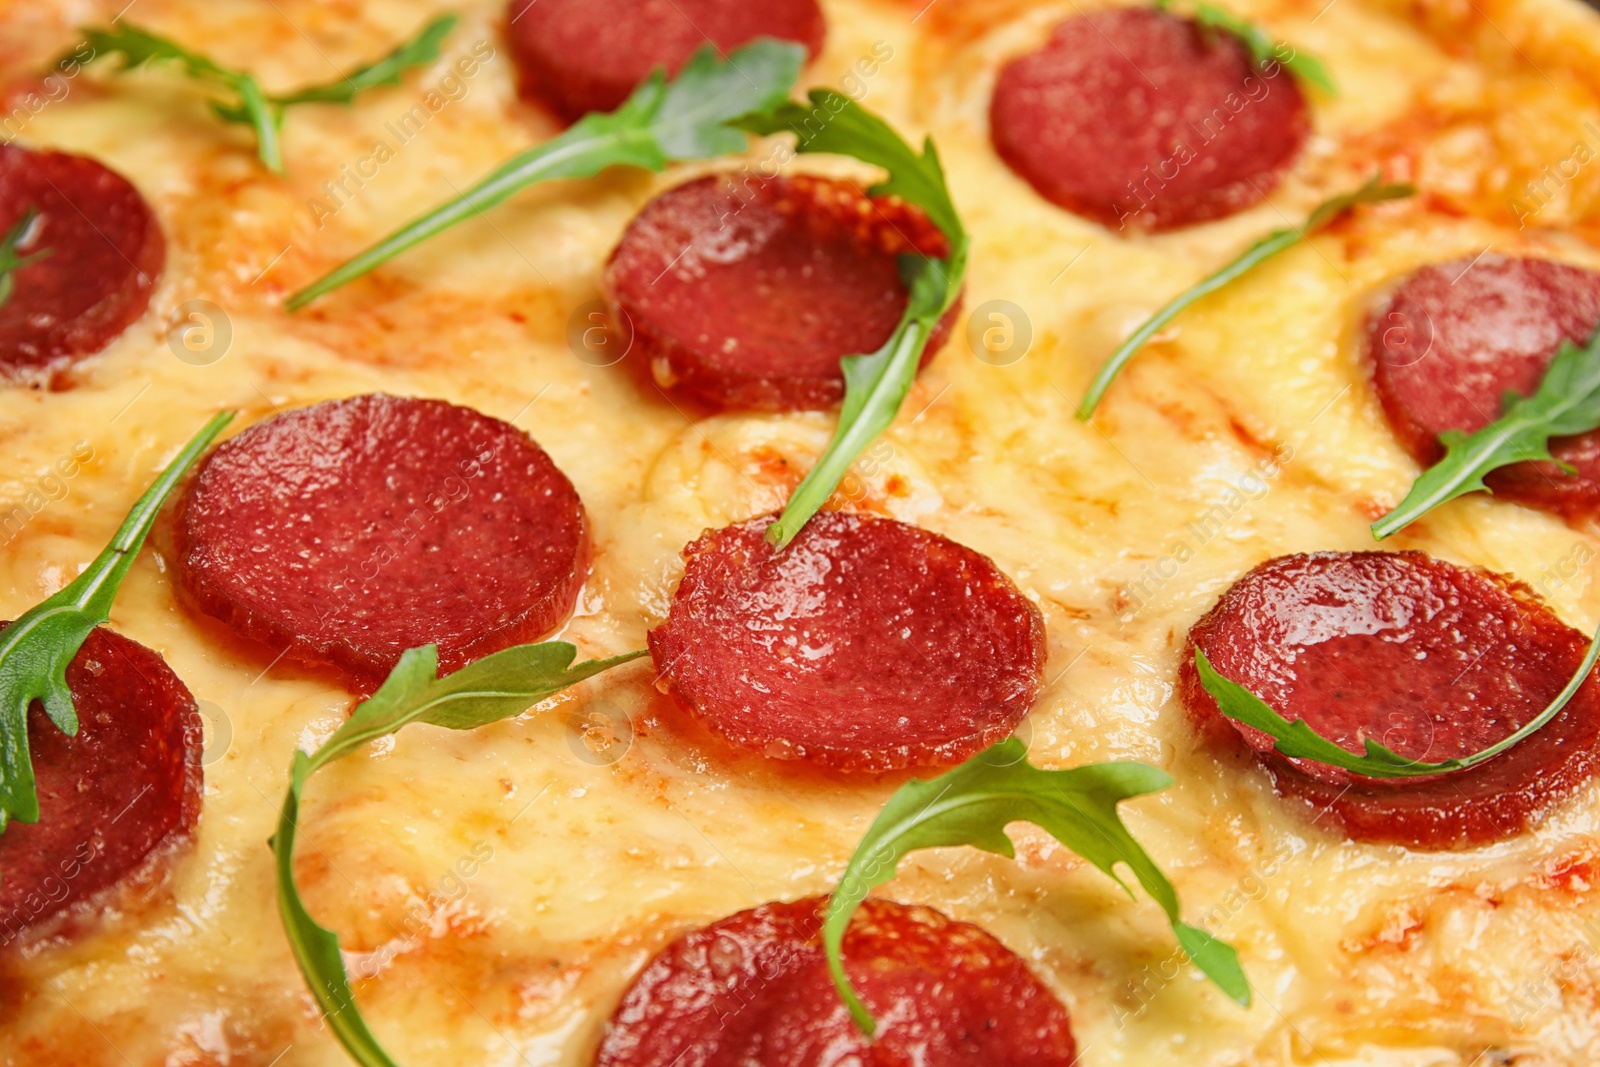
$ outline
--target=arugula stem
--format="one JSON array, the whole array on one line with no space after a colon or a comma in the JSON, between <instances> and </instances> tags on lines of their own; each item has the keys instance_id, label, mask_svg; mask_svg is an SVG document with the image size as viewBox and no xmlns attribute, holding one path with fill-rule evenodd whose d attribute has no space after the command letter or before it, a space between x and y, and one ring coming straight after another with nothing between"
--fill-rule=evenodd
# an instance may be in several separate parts
<instances>
[{"instance_id":1,"label":"arugula stem","mask_svg":"<svg viewBox=\"0 0 1600 1067\"><path fill-rule=\"evenodd\" d=\"M1600 428L1600 329L1582 349L1563 341L1535 391L1527 398L1509 394L1501 417L1469 435L1450 430L1440 435L1446 454L1416 479L1400 503L1370 526L1377 541L1393 535L1447 501L1474 491L1487 490L1485 476L1495 470L1517 462L1553 460L1549 447L1550 438L1586 433Z\"/></svg>"},{"instance_id":2,"label":"arugula stem","mask_svg":"<svg viewBox=\"0 0 1600 1067\"><path fill-rule=\"evenodd\" d=\"M407 649L377 692L356 707L347 721L312 755L296 751L276 833L268 843L274 855L279 917L298 967L332 1034L361 1067L398 1067L367 1026L355 1002L336 935L318 924L305 907L294 878L293 857L301 803L308 780L317 770L417 721L451 729L472 729L522 713L546 698L611 668L649 654L643 650L574 665L575 645L556 641L507 648L478 660L443 678L437 676L437 646L429 645Z\"/></svg>"},{"instance_id":3,"label":"arugula stem","mask_svg":"<svg viewBox=\"0 0 1600 1067\"><path fill-rule=\"evenodd\" d=\"M271 173L282 175L284 169L278 113L269 104L258 82L251 75L242 75L233 80L234 87L241 97L243 110L254 119L252 125L257 136L259 157Z\"/></svg>"},{"instance_id":4,"label":"arugula stem","mask_svg":"<svg viewBox=\"0 0 1600 1067\"><path fill-rule=\"evenodd\" d=\"M1188 307L1247 273L1266 260L1300 241L1305 234L1300 229L1284 229L1276 231L1259 240L1235 261L1173 298L1156 312L1115 350L1092 380L1075 414L1080 421L1087 421L1113 382L1133 356L1157 333Z\"/></svg>"},{"instance_id":5,"label":"arugula stem","mask_svg":"<svg viewBox=\"0 0 1600 1067\"><path fill-rule=\"evenodd\" d=\"M836 432L820 457L794 491L782 514L770 525L764 535L767 542L780 549L787 546L832 493L862 451L897 414L912 383L929 333L923 322L917 319L904 319L882 349L870 356L846 357L850 360L881 360L884 364L882 376L893 387L864 394L859 409L840 416Z\"/></svg>"},{"instance_id":6,"label":"arugula stem","mask_svg":"<svg viewBox=\"0 0 1600 1067\"><path fill-rule=\"evenodd\" d=\"M1165 912L1177 941L1189 959L1234 1001L1248 1007L1252 991L1233 948L1199 928L1181 921L1177 891L1119 817L1118 803L1170 787L1173 777L1159 769L1131 761L1095 764L1064 770L1046 770L1028 763L1024 742L1013 736L933 779L908 781L889 799L855 849L828 904L822 934L825 959L836 989L861 1031L872 1037L877 1025L844 970L842 948L851 919L871 889L893 880L902 859L912 851L937 847L970 846L1013 859L1016 852L1005 827L1016 822L1033 823L1127 889L1115 870L1124 865Z\"/></svg>"},{"instance_id":7,"label":"arugula stem","mask_svg":"<svg viewBox=\"0 0 1600 1067\"><path fill-rule=\"evenodd\" d=\"M1151 337L1190 305L1232 282L1274 256L1309 236L1354 206L1408 197L1414 194L1414 188L1407 184L1383 184L1375 174L1366 184L1351 192L1330 198L1317 206L1301 226L1276 230L1252 244L1240 257L1183 292L1164 305L1113 352L1094 377L1075 414L1080 421L1088 421L1118 374Z\"/></svg>"},{"instance_id":8,"label":"arugula stem","mask_svg":"<svg viewBox=\"0 0 1600 1067\"><path fill-rule=\"evenodd\" d=\"M498 167L476 185L457 198L409 222L348 261L290 296L283 305L290 311L298 310L321 296L356 279L411 248L469 218L499 204L527 186L551 178L562 177L573 162L602 153L610 153L618 144L639 138L626 132L594 135L574 127L564 134L527 150ZM574 132L585 134L575 138L568 136Z\"/></svg>"},{"instance_id":9,"label":"arugula stem","mask_svg":"<svg viewBox=\"0 0 1600 1067\"><path fill-rule=\"evenodd\" d=\"M660 172L672 161L713 157L745 149L749 137L733 124L742 116L764 114L784 103L806 55L800 45L762 37L720 59L709 44L702 47L669 83L660 70L640 84L623 104L610 113L590 113L555 138L523 152L502 164L467 192L414 220L288 298L285 308L292 311L362 275L451 226L500 203L519 190L542 180L589 177L611 166L624 165Z\"/></svg>"},{"instance_id":10,"label":"arugula stem","mask_svg":"<svg viewBox=\"0 0 1600 1067\"><path fill-rule=\"evenodd\" d=\"M70 737L78 732L78 719L64 673L94 628L108 621L112 603L169 494L233 416L229 411L216 414L187 444L134 505L105 549L67 586L24 613L0 633L0 832L14 819L28 824L39 820L39 810L27 734L29 707L38 699L55 726Z\"/></svg>"},{"instance_id":11,"label":"arugula stem","mask_svg":"<svg viewBox=\"0 0 1600 1067\"><path fill-rule=\"evenodd\" d=\"M1600 658L1600 628L1596 629L1581 664L1563 689L1536 717L1502 740L1468 756L1434 763L1408 759L1370 738L1365 739L1365 754L1356 754L1317 733L1302 720L1288 721L1257 695L1216 671L1201 649L1195 649L1195 665L1203 688L1214 698L1223 714L1274 737L1274 749L1285 757L1311 760L1368 777L1386 779L1424 777L1469 769L1497 757L1538 732L1552 721L1567 705L1590 676Z\"/></svg>"},{"instance_id":12,"label":"arugula stem","mask_svg":"<svg viewBox=\"0 0 1600 1067\"><path fill-rule=\"evenodd\" d=\"M351 103L358 93L377 86L398 84L405 71L438 58L441 43L458 21L454 14L444 14L430 21L419 33L376 62L352 72L331 83L279 95L266 94L252 74L223 66L210 58L167 39L124 22L107 29L88 29L84 31L93 56L121 54L128 69L158 61L178 63L189 76L213 88L237 96L237 101L212 101L212 111L224 121L250 125L256 134L258 157L273 174L284 173L281 129L287 107L305 103Z\"/></svg>"}]
</instances>

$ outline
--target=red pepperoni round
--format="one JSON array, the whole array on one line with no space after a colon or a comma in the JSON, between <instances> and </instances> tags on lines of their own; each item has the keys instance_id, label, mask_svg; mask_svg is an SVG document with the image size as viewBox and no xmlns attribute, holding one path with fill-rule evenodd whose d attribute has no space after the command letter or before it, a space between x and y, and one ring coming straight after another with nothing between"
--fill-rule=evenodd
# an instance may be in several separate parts
<instances>
[{"instance_id":1,"label":"red pepperoni round","mask_svg":"<svg viewBox=\"0 0 1600 1067\"><path fill-rule=\"evenodd\" d=\"M1292 75L1274 62L1270 74L1255 67L1245 43L1228 32L1202 28L1191 20L1148 8L1115 8L1073 18L1057 25L1045 47L1008 62L1000 71L990 107L991 137L998 154L1045 199L1111 227L1159 232L1229 215L1257 203L1276 186L1310 132L1306 102Z\"/></svg>"},{"instance_id":2,"label":"red pepperoni round","mask_svg":"<svg viewBox=\"0 0 1600 1067\"><path fill-rule=\"evenodd\" d=\"M851 513L817 514L787 548L777 553L762 537L773 515L710 532L686 548L687 569L666 620L647 635L662 687L713 730L732 742L778 759L801 759L851 772L956 763L1013 732L1038 694L1047 651L1042 614L987 557L931 532L898 521Z\"/></svg>"},{"instance_id":3,"label":"red pepperoni round","mask_svg":"<svg viewBox=\"0 0 1600 1067\"><path fill-rule=\"evenodd\" d=\"M615 319L631 323L635 345L659 386L716 409L771 410L821 409L837 404L845 393L840 358L875 351L892 335L909 298L899 273L898 256L914 251L933 256L948 255L948 242L919 209L892 198L869 199L850 183L814 177L737 180L731 176L706 176L670 190L650 202L628 227L606 267L605 286ZM939 323L922 356L925 364L941 346L958 311L953 307Z\"/></svg>"},{"instance_id":4,"label":"red pepperoni round","mask_svg":"<svg viewBox=\"0 0 1600 1067\"><path fill-rule=\"evenodd\" d=\"M933 910L868 898L855 916L842 946L846 970L880 1025L875 1040L864 1037L852 1021L827 972L820 940L825 901L814 897L793 903L770 903L682 935L659 953L634 981L611 1019L596 1058L596 1067L746 1067L753 1064L810 1067L851 1064L867 1067L1070 1067L1077 1055L1067 1010L1019 957L977 926L955 921Z\"/></svg>"},{"instance_id":5,"label":"red pepperoni round","mask_svg":"<svg viewBox=\"0 0 1600 1067\"><path fill-rule=\"evenodd\" d=\"M1600 274L1547 260L1486 256L1424 267L1406 279L1369 321L1369 345L1374 381L1381 402L1400 443L1425 467L1445 454L1437 435L1451 429L1471 433L1500 417L1505 393L1533 394L1563 340L1586 345L1600 323ZM1570 475L1553 462L1521 463L1491 473L1486 482L1495 494L1574 519L1600 514L1600 432L1552 440L1552 455L1577 469Z\"/></svg>"},{"instance_id":6,"label":"red pepperoni round","mask_svg":"<svg viewBox=\"0 0 1600 1067\"><path fill-rule=\"evenodd\" d=\"M1507 752L1468 770L1420 778L1377 780L1311 761L1285 758L1273 750L1270 737L1223 717L1198 680L1192 653L1198 645L1220 673L1253 691L1288 720L1304 720L1320 734L1358 754L1371 736L1406 758L1436 762L1473 754L1506 737L1540 713L1566 684L1581 663L1588 642L1518 584L1415 552L1297 554L1270 560L1243 576L1191 630L1180 676L1184 704L1213 740L1254 753L1270 773L1279 794L1304 798L1315 821L1359 840L1437 849L1481 844L1522 833L1591 777L1600 730L1600 690L1592 677L1551 723Z\"/></svg>"},{"instance_id":7,"label":"red pepperoni round","mask_svg":"<svg viewBox=\"0 0 1600 1067\"><path fill-rule=\"evenodd\" d=\"M205 460L179 507L174 538L178 582L197 607L243 635L306 664L335 666L365 688L379 684L407 648L435 642L442 674L504 647L537 639L568 615L587 574L589 538L584 510L571 483L529 436L505 422L440 401L373 394L322 403L267 419L226 442Z\"/></svg>"},{"instance_id":8,"label":"red pepperoni round","mask_svg":"<svg viewBox=\"0 0 1600 1067\"><path fill-rule=\"evenodd\" d=\"M39 214L16 250L20 258L48 249L50 254L12 272L13 291L0 310L0 377L16 381L47 381L76 360L104 348L144 313L165 261L165 243L153 211L138 191L119 175L90 158L55 152L35 152L12 145L0 145L0 234L8 233L32 208Z\"/></svg>"},{"instance_id":9,"label":"red pepperoni round","mask_svg":"<svg viewBox=\"0 0 1600 1067\"><path fill-rule=\"evenodd\" d=\"M58 928L49 921L108 902L101 894L120 884L153 878L180 845L190 840L201 806L201 725L194 699L158 653L102 627L93 631L65 672L79 720L79 732L71 738L59 731L36 702L28 715L28 736L40 806L40 820L33 824L11 822L0 839L0 945L11 945L23 934Z\"/></svg>"},{"instance_id":10,"label":"red pepperoni round","mask_svg":"<svg viewBox=\"0 0 1600 1067\"><path fill-rule=\"evenodd\" d=\"M612 0L511 0L508 10L508 37L520 74L522 94L571 122L591 111L611 111L621 104L641 81L659 67L674 75L701 45L710 41L721 55L763 36L802 43L813 57L822 49L825 21L816 0Z\"/></svg>"}]
</instances>

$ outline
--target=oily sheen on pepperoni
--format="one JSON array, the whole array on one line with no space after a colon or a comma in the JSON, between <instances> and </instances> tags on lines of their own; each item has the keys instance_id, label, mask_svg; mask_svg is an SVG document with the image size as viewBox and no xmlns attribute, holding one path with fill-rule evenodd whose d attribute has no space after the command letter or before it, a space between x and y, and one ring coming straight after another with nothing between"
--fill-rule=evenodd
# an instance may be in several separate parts
<instances>
[{"instance_id":1,"label":"oily sheen on pepperoni","mask_svg":"<svg viewBox=\"0 0 1600 1067\"><path fill-rule=\"evenodd\" d=\"M1192 649L1200 647L1220 673L1253 691L1288 720L1302 719L1320 734L1357 753L1370 736L1407 758L1436 762L1480 752L1534 718L1558 694L1580 665L1588 641L1517 584L1416 552L1298 554L1269 560L1242 577L1191 630L1181 670L1181 693L1189 712L1215 741L1252 752L1269 771L1279 794L1303 798L1316 822L1358 840L1437 849L1481 844L1514 836L1532 826L1592 776L1600 725L1600 688L1592 677L1551 723L1502 755L1468 770L1421 778L1378 780L1274 752L1268 736L1224 718L1197 680Z\"/></svg>"},{"instance_id":2,"label":"oily sheen on pepperoni","mask_svg":"<svg viewBox=\"0 0 1600 1067\"><path fill-rule=\"evenodd\" d=\"M218 447L203 463L178 508L174 540L178 582L194 605L239 633L303 663L334 666L368 689L379 684L407 648L435 642L442 674L499 649L541 637L569 613L586 575L589 543L585 513L572 485L530 437L505 422L441 401L372 394L318 404L262 421Z\"/></svg>"},{"instance_id":3,"label":"oily sheen on pepperoni","mask_svg":"<svg viewBox=\"0 0 1600 1067\"><path fill-rule=\"evenodd\" d=\"M1151 231L1169 230L1232 214L1258 202L1276 186L1310 131L1306 102L1292 75L1275 63L1270 74L1255 67L1245 43L1232 34L1150 8L1115 8L1077 16L1058 25L1043 48L1009 61L999 73L990 109L991 137L998 154L1046 200L1112 228Z\"/></svg>"},{"instance_id":4,"label":"oily sheen on pepperoni","mask_svg":"<svg viewBox=\"0 0 1600 1067\"><path fill-rule=\"evenodd\" d=\"M735 744L780 759L801 759L851 772L956 763L1013 732L1039 691L1047 649L1042 614L986 556L930 532L891 519L826 511L815 516L787 548L778 553L763 539L772 515L710 532L686 548L687 568L666 620L647 635L662 687L714 731Z\"/></svg>"},{"instance_id":5,"label":"oily sheen on pepperoni","mask_svg":"<svg viewBox=\"0 0 1600 1067\"><path fill-rule=\"evenodd\" d=\"M104 348L144 313L165 261L165 241L149 204L127 180L90 158L56 152L37 152L10 145L0 145L0 234L8 233L32 207L39 214L16 250L20 258L47 249L50 254L14 271L12 296L0 309L0 378L16 381L46 381L76 360Z\"/></svg>"},{"instance_id":6,"label":"oily sheen on pepperoni","mask_svg":"<svg viewBox=\"0 0 1600 1067\"><path fill-rule=\"evenodd\" d=\"M1448 429L1472 433L1501 415L1505 393L1533 394L1563 340L1586 345L1600 323L1600 274L1549 260L1486 256L1424 267L1402 282L1386 306L1374 313L1369 322L1369 347L1374 383L1388 419L1402 445L1425 467L1445 454L1437 436ZM1600 514L1600 431L1552 440L1551 455L1576 469L1572 474L1549 462L1523 462L1494 472L1485 480L1494 494L1576 520Z\"/></svg>"},{"instance_id":7,"label":"oily sheen on pepperoni","mask_svg":"<svg viewBox=\"0 0 1600 1067\"><path fill-rule=\"evenodd\" d=\"M844 939L843 954L848 975L881 1026L875 1039L868 1039L856 1028L828 975L819 938L825 901L812 898L792 903L772 903L748 910L679 937L652 960L635 980L610 1021L596 1058L596 1067L896 1067L1071 1067L1077 1054L1066 1009L1020 958L976 926L951 920L937 911L874 899L865 900Z\"/></svg>"},{"instance_id":8,"label":"oily sheen on pepperoni","mask_svg":"<svg viewBox=\"0 0 1600 1067\"><path fill-rule=\"evenodd\" d=\"M79 720L78 734L69 738L53 725L37 702L28 714L28 736L40 806L40 820L33 824L11 822L0 839L0 946L11 945L24 931L37 930L72 906L128 879L151 875L192 834L200 811L202 729L194 699L157 652L101 627L92 632L65 672Z\"/></svg>"},{"instance_id":9,"label":"oily sheen on pepperoni","mask_svg":"<svg viewBox=\"0 0 1600 1067\"><path fill-rule=\"evenodd\" d=\"M853 184L816 177L744 179L709 175L669 190L649 203L630 224L607 264L604 283L615 320L631 323L635 348L661 387L715 409L787 410L827 408L844 397L841 357L875 351L891 336L909 297L899 272L898 256L915 251L936 257L948 254L948 243L920 210L893 198L869 199ZM938 351L958 310L953 308L941 321L923 354L924 363Z\"/></svg>"},{"instance_id":10,"label":"oily sheen on pepperoni","mask_svg":"<svg viewBox=\"0 0 1600 1067\"><path fill-rule=\"evenodd\" d=\"M507 13L509 42L519 71L523 96L545 105L570 122L591 111L611 111L624 101L637 85L658 67L674 75L700 45L710 41L721 55L762 36L800 42L814 57L822 47L826 23L815 0L574 0L511 0Z\"/></svg>"}]
</instances>

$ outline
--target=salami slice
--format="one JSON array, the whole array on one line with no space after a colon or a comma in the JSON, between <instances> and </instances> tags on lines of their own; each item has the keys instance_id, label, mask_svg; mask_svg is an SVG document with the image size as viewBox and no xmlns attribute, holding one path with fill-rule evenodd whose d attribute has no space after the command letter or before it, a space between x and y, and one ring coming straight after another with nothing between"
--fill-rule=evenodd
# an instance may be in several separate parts
<instances>
[{"instance_id":1,"label":"salami slice","mask_svg":"<svg viewBox=\"0 0 1600 1067\"><path fill-rule=\"evenodd\" d=\"M814 177L737 180L728 176L707 176L672 189L651 201L629 226L606 267L605 286L615 319L631 322L638 358L646 359L657 385L715 409L776 410L823 409L843 398L842 356L874 352L890 337L905 310L908 294L897 265L901 253L947 256L948 242L919 209L892 198L870 199L850 183ZM958 311L954 307L941 321L922 356L925 364L941 346Z\"/></svg>"},{"instance_id":2,"label":"salami slice","mask_svg":"<svg viewBox=\"0 0 1600 1067\"><path fill-rule=\"evenodd\" d=\"M305 664L335 666L365 689L380 683L405 649L435 642L442 672L549 632L569 613L587 574L589 538L584 510L571 483L530 437L507 423L440 401L373 394L322 403L264 420L218 447L202 465L178 508L173 541L179 585L197 608L245 636Z\"/></svg>"},{"instance_id":3,"label":"salami slice","mask_svg":"<svg viewBox=\"0 0 1600 1067\"><path fill-rule=\"evenodd\" d=\"M855 1064L865 1067L1071 1067L1077 1052L1066 1008L1017 956L979 927L955 921L931 909L868 898L858 912L842 944L846 970L880 1025L876 1039L867 1039L854 1025L828 974L819 939L825 901L815 897L793 903L768 903L682 935L657 955L635 979L609 1023L596 1058L596 1067L744 1067L757 1064L796 1067Z\"/></svg>"},{"instance_id":4,"label":"salami slice","mask_svg":"<svg viewBox=\"0 0 1600 1067\"><path fill-rule=\"evenodd\" d=\"M780 553L762 537L773 515L710 532L684 550L688 566L666 620L647 635L661 685L706 725L735 744L777 759L801 759L850 772L953 764L1012 733L1038 694L1047 651L1042 614L987 557L938 535L898 521L857 514L822 512Z\"/></svg>"},{"instance_id":5,"label":"salami slice","mask_svg":"<svg viewBox=\"0 0 1600 1067\"><path fill-rule=\"evenodd\" d=\"M1293 77L1277 63L1258 70L1245 44L1232 34L1150 8L1115 8L1076 17L1059 24L1043 48L1011 60L1000 71L990 106L991 138L1000 157L1047 200L1113 228L1160 232L1230 215L1256 203L1274 188L1300 150L1310 130L1306 102Z\"/></svg>"},{"instance_id":6,"label":"salami slice","mask_svg":"<svg viewBox=\"0 0 1600 1067\"><path fill-rule=\"evenodd\" d=\"M65 672L79 720L79 732L71 738L58 731L36 702L29 714L28 736L40 806L40 820L33 824L12 822L0 838L0 945L11 946L23 935L58 930L60 917L110 902L104 895L132 881L149 881L192 834L201 806L201 724L194 699L158 653L102 627L93 631Z\"/></svg>"},{"instance_id":7,"label":"salami slice","mask_svg":"<svg viewBox=\"0 0 1600 1067\"><path fill-rule=\"evenodd\" d=\"M1193 649L1198 645L1220 673L1253 691L1288 720L1305 720L1317 733L1358 754L1370 736L1407 758L1435 762L1473 754L1510 735L1541 712L1579 668L1587 645L1585 635L1563 623L1522 585L1415 553L1368 552L1295 555L1272 559L1243 576L1191 630L1181 672L1181 692L1188 710L1214 741L1251 752L1267 767L1279 794L1302 798L1315 821L1357 840L1438 849L1475 845L1516 836L1573 793L1593 774L1600 723L1600 689L1592 677L1551 723L1507 752L1468 770L1418 778L1377 780L1311 761L1281 757L1265 734L1222 717L1193 667Z\"/></svg>"},{"instance_id":8,"label":"salami slice","mask_svg":"<svg viewBox=\"0 0 1600 1067\"><path fill-rule=\"evenodd\" d=\"M591 111L612 111L656 68L674 74L708 40L723 54L762 36L800 42L813 57L822 49L825 21L816 0L669 0L511 0L508 10L508 34L524 97L544 105L569 122Z\"/></svg>"},{"instance_id":9,"label":"salami slice","mask_svg":"<svg viewBox=\"0 0 1600 1067\"><path fill-rule=\"evenodd\" d=\"M1380 401L1401 444L1425 467L1445 454L1438 435L1448 429L1471 433L1500 417L1505 393L1533 394L1563 340L1586 345L1600 323L1600 274L1547 260L1488 256L1423 267L1402 282L1393 297L1369 319L1369 349L1374 382ZM1521 463L1493 472L1485 481L1494 494L1576 520L1600 514L1600 431L1552 441L1551 454L1575 469L1569 473L1553 462Z\"/></svg>"},{"instance_id":10,"label":"salami slice","mask_svg":"<svg viewBox=\"0 0 1600 1067\"><path fill-rule=\"evenodd\" d=\"M144 313L165 261L165 242L153 211L137 190L119 175L90 158L55 152L37 152L10 145L0 145L0 233L8 233L31 209L38 214L16 250L20 258L48 250L47 254L12 272L13 291L0 310L0 379L34 382L48 381L76 360L103 349Z\"/></svg>"}]
</instances>

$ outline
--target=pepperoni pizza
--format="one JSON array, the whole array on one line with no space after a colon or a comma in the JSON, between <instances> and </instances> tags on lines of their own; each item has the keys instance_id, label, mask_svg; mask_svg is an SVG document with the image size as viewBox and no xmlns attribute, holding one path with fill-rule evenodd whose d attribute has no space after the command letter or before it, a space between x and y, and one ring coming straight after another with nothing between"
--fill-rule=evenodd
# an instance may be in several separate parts
<instances>
[{"instance_id":1,"label":"pepperoni pizza","mask_svg":"<svg viewBox=\"0 0 1600 1067\"><path fill-rule=\"evenodd\" d=\"M1053 3L1048 0L475 0L446 15L428 0L90 3L0 6L0 432L11 452L0 496L0 890L0 1067L464 1063L630 1067L1589 1064L1600 1056L1600 682L1588 638L1600 604L1600 17L1568 0ZM939 775L1017 767L1019 736L1031 771L1096 766L1133 784L1001 808L1011 839L960 813L896 829L877 817ZM899 831L902 848L844 929L829 908L862 838ZM584 662L542 689L528 647L562 641ZM1224 941L1248 988L1215 980ZM353 730L352 757L304 782ZM515 715L469 711L531 691ZM1123 863L1154 900L1104 876Z\"/></svg>"}]
</instances>

